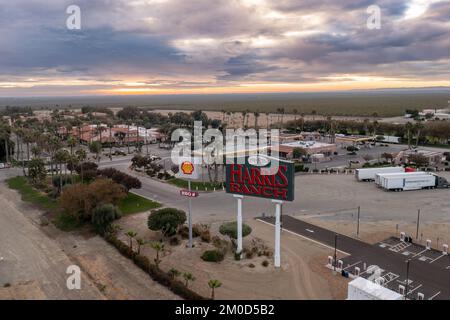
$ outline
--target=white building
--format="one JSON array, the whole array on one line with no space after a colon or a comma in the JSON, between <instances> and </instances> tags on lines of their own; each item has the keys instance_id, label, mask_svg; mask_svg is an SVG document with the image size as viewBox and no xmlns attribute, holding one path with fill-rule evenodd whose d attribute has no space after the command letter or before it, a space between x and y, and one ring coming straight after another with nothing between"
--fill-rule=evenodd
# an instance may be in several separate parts
<instances>
[{"instance_id":1,"label":"white building","mask_svg":"<svg viewBox=\"0 0 450 320\"><path fill-rule=\"evenodd\" d=\"M404 298L401 294L384 287L376 283L361 277L359 277L351 281L348 285L348 293L347 300L403 300Z\"/></svg>"}]
</instances>

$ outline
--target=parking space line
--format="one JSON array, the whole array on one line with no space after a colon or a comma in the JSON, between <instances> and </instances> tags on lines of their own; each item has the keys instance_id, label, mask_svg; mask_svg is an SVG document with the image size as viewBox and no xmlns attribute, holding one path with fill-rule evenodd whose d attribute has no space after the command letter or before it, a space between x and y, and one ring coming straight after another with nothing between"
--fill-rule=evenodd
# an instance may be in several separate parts
<instances>
[{"instance_id":1,"label":"parking space line","mask_svg":"<svg viewBox=\"0 0 450 320\"><path fill-rule=\"evenodd\" d=\"M420 255L428 250L429 249L424 249L424 250L414 255L412 258L414 258L419 255Z\"/></svg>"},{"instance_id":2,"label":"parking space line","mask_svg":"<svg viewBox=\"0 0 450 320\"><path fill-rule=\"evenodd\" d=\"M442 292L440 291L438 292L434 295L429 298L428 300L432 300Z\"/></svg>"},{"instance_id":3,"label":"parking space line","mask_svg":"<svg viewBox=\"0 0 450 320\"><path fill-rule=\"evenodd\" d=\"M350 268L357 265L361 263L363 261L358 261L358 262L348 266L342 269L345 270L348 268Z\"/></svg>"},{"instance_id":4,"label":"parking space line","mask_svg":"<svg viewBox=\"0 0 450 320\"><path fill-rule=\"evenodd\" d=\"M392 279L386 282L385 281L385 285L386 285L395 280L399 278L399 275L395 274L394 275L393 273L394 277L392 277Z\"/></svg>"},{"instance_id":5,"label":"parking space line","mask_svg":"<svg viewBox=\"0 0 450 320\"><path fill-rule=\"evenodd\" d=\"M415 289L409 290L408 294L413 292L419 288L422 287L422 284L419 285L414 288Z\"/></svg>"},{"instance_id":6,"label":"parking space line","mask_svg":"<svg viewBox=\"0 0 450 320\"><path fill-rule=\"evenodd\" d=\"M436 258L429 263L432 263L436 261L446 255L444 254L442 254L442 255Z\"/></svg>"}]
</instances>

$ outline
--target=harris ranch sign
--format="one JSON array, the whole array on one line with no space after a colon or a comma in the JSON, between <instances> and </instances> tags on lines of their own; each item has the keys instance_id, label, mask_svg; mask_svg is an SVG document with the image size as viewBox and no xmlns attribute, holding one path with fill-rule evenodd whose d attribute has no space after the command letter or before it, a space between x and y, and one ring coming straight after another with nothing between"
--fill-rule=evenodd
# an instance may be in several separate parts
<instances>
[{"instance_id":1,"label":"harris ranch sign","mask_svg":"<svg viewBox=\"0 0 450 320\"><path fill-rule=\"evenodd\" d=\"M294 163L259 155L246 157L244 161L227 164L226 169L226 192L239 195L265 198L284 201L294 201ZM274 171L267 174L271 165L271 161L276 161L277 165Z\"/></svg>"}]
</instances>

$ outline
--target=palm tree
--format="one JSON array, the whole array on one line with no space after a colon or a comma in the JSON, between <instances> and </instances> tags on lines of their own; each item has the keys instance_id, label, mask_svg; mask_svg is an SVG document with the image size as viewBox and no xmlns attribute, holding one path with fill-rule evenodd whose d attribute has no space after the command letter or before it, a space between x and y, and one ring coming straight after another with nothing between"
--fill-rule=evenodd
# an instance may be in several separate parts
<instances>
[{"instance_id":1,"label":"palm tree","mask_svg":"<svg viewBox=\"0 0 450 320\"><path fill-rule=\"evenodd\" d=\"M35 132L32 130L28 129L24 129L22 139L25 144L26 144L27 152L27 159L29 162L30 158L30 144L34 142L35 142L36 132Z\"/></svg>"},{"instance_id":2,"label":"palm tree","mask_svg":"<svg viewBox=\"0 0 450 320\"><path fill-rule=\"evenodd\" d=\"M112 162L112 147L113 143L112 134L112 128L114 127L114 123L111 121L108 122L109 134L109 157Z\"/></svg>"},{"instance_id":3,"label":"palm tree","mask_svg":"<svg viewBox=\"0 0 450 320\"><path fill-rule=\"evenodd\" d=\"M87 155L87 154L85 150L81 148L75 152L76 159L77 157L77 161L80 165L81 181L83 184L83 166L85 159L86 161Z\"/></svg>"},{"instance_id":4,"label":"palm tree","mask_svg":"<svg viewBox=\"0 0 450 320\"><path fill-rule=\"evenodd\" d=\"M270 127L270 112L265 112L266 120L266 129L268 130Z\"/></svg>"},{"instance_id":5,"label":"palm tree","mask_svg":"<svg viewBox=\"0 0 450 320\"><path fill-rule=\"evenodd\" d=\"M168 273L171 278L174 279L181 275L181 272L174 268L171 268Z\"/></svg>"},{"instance_id":6,"label":"palm tree","mask_svg":"<svg viewBox=\"0 0 450 320\"><path fill-rule=\"evenodd\" d=\"M159 253L164 251L164 244L161 242L154 242L150 244L152 245L151 246L156 252L156 256L154 260L155 263L157 268L159 268L159 265L161 261L159 255Z\"/></svg>"},{"instance_id":7,"label":"palm tree","mask_svg":"<svg viewBox=\"0 0 450 320\"><path fill-rule=\"evenodd\" d=\"M126 122L127 126L127 136L126 134L127 140L127 149L129 155L130 153L130 127L131 123L128 119Z\"/></svg>"},{"instance_id":8,"label":"palm tree","mask_svg":"<svg viewBox=\"0 0 450 320\"><path fill-rule=\"evenodd\" d=\"M242 116L242 128L245 128L245 121L247 113L247 111L243 111L241 112Z\"/></svg>"},{"instance_id":9,"label":"palm tree","mask_svg":"<svg viewBox=\"0 0 450 320\"><path fill-rule=\"evenodd\" d=\"M133 231L131 231L131 230L124 234L129 238L129 247L132 252L133 249L133 240L137 235L137 233Z\"/></svg>"},{"instance_id":10,"label":"palm tree","mask_svg":"<svg viewBox=\"0 0 450 320\"><path fill-rule=\"evenodd\" d=\"M73 136L69 136L67 140L67 144L70 149L70 155L73 156L73 150L76 145L77 145L77 141Z\"/></svg>"},{"instance_id":11,"label":"palm tree","mask_svg":"<svg viewBox=\"0 0 450 320\"><path fill-rule=\"evenodd\" d=\"M209 280L208 284L211 289L211 299L214 300L215 296L215 289L216 289L222 286L222 284L219 280L215 279L210 279L212 280Z\"/></svg>"},{"instance_id":12,"label":"palm tree","mask_svg":"<svg viewBox=\"0 0 450 320\"><path fill-rule=\"evenodd\" d=\"M196 279L191 273L187 272L185 272L184 274L183 272L183 277L185 281L185 286L188 287L189 281L195 281Z\"/></svg>"},{"instance_id":13,"label":"palm tree","mask_svg":"<svg viewBox=\"0 0 450 320\"><path fill-rule=\"evenodd\" d=\"M255 130L258 130L258 119L260 115L261 114L257 111L253 113L254 115L254 124Z\"/></svg>"},{"instance_id":14,"label":"palm tree","mask_svg":"<svg viewBox=\"0 0 450 320\"><path fill-rule=\"evenodd\" d=\"M0 139L2 139L4 140L5 150L5 157L6 163L9 163L9 145L10 133L11 131L9 126L1 122L0 123Z\"/></svg>"},{"instance_id":15,"label":"palm tree","mask_svg":"<svg viewBox=\"0 0 450 320\"><path fill-rule=\"evenodd\" d=\"M405 125L405 128L407 132L408 146L409 149L411 149L411 132L413 128L413 127L412 123L408 121Z\"/></svg>"},{"instance_id":16,"label":"palm tree","mask_svg":"<svg viewBox=\"0 0 450 320\"><path fill-rule=\"evenodd\" d=\"M97 162L100 162L102 147L100 142L99 141L95 141L89 144L89 151L96 154Z\"/></svg>"},{"instance_id":17,"label":"palm tree","mask_svg":"<svg viewBox=\"0 0 450 320\"><path fill-rule=\"evenodd\" d=\"M140 254L141 248L143 246L147 243L144 239L140 238L136 239L136 241L138 246L137 250L137 254Z\"/></svg>"},{"instance_id":18,"label":"palm tree","mask_svg":"<svg viewBox=\"0 0 450 320\"><path fill-rule=\"evenodd\" d=\"M62 178L63 174L62 168L64 163L65 164L69 159L70 155L68 151L63 149L61 149L56 152L54 157L56 162L59 164L59 178L60 182L59 187L59 192L63 191L62 190L63 180Z\"/></svg>"},{"instance_id":19,"label":"palm tree","mask_svg":"<svg viewBox=\"0 0 450 320\"><path fill-rule=\"evenodd\" d=\"M419 144L420 136L421 136L421 132L425 127L421 122L418 122L415 124L415 128L414 128L416 132L416 146L420 145Z\"/></svg>"}]
</instances>

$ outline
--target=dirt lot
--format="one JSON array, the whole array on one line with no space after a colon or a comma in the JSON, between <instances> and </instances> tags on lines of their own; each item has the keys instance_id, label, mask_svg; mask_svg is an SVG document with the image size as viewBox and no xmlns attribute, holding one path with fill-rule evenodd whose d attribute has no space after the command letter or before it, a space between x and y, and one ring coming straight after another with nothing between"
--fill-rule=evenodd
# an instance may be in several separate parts
<instances>
[{"instance_id":1,"label":"dirt lot","mask_svg":"<svg viewBox=\"0 0 450 320\"><path fill-rule=\"evenodd\" d=\"M0 256L4 258L0 262L0 299L176 299L180 298L166 288L153 281L130 261L119 254L116 249L97 236L61 232L50 225L43 227L39 225L41 212L30 207L21 201L18 194L0 183ZM81 290L68 290L66 286L67 275L66 268L71 265L78 265L82 271Z\"/></svg>"},{"instance_id":2,"label":"dirt lot","mask_svg":"<svg viewBox=\"0 0 450 320\"><path fill-rule=\"evenodd\" d=\"M216 292L216 298L221 299L343 299L346 295L346 281L340 277L335 277L325 268L326 258L331 252L331 250L300 238L288 233L282 233L282 269L276 270L273 265L273 258L268 258L264 256L236 261L231 252L227 253L225 260L219 263L209 262L204 262L200 257L205 250L214 248L211 244L203 243L197 237L195 248L186 249L186 239L179 246L171 246L166 242L165 251L162 258L161 268L167 271L174 268L182 272L191 272L197 279L190 286L197 292L208 297L210 293L207 283L210 279L219 279L224 284ZM148 241L155 241L161 238L160 233L148 230L146 224L146 214L127 217L120 220L120 225L123 229L123 233L129 230L134 230L143 238ZM270 225L254 220L246 221L253 229L253 233L244 239L244 247L250 247L253 238L261 239L269 248L273 248L274 229ZM156 256L154 250L146 245L141 251L152 259ZM212 224L211 229L213 234L217 234L218 224ZM261 265L264 260L268 260L270 264L267 268ZM122 236L123 241L127 241L125 236ZM250 267L251 263L255 267Z\"/></svg>"}]
</instances>

